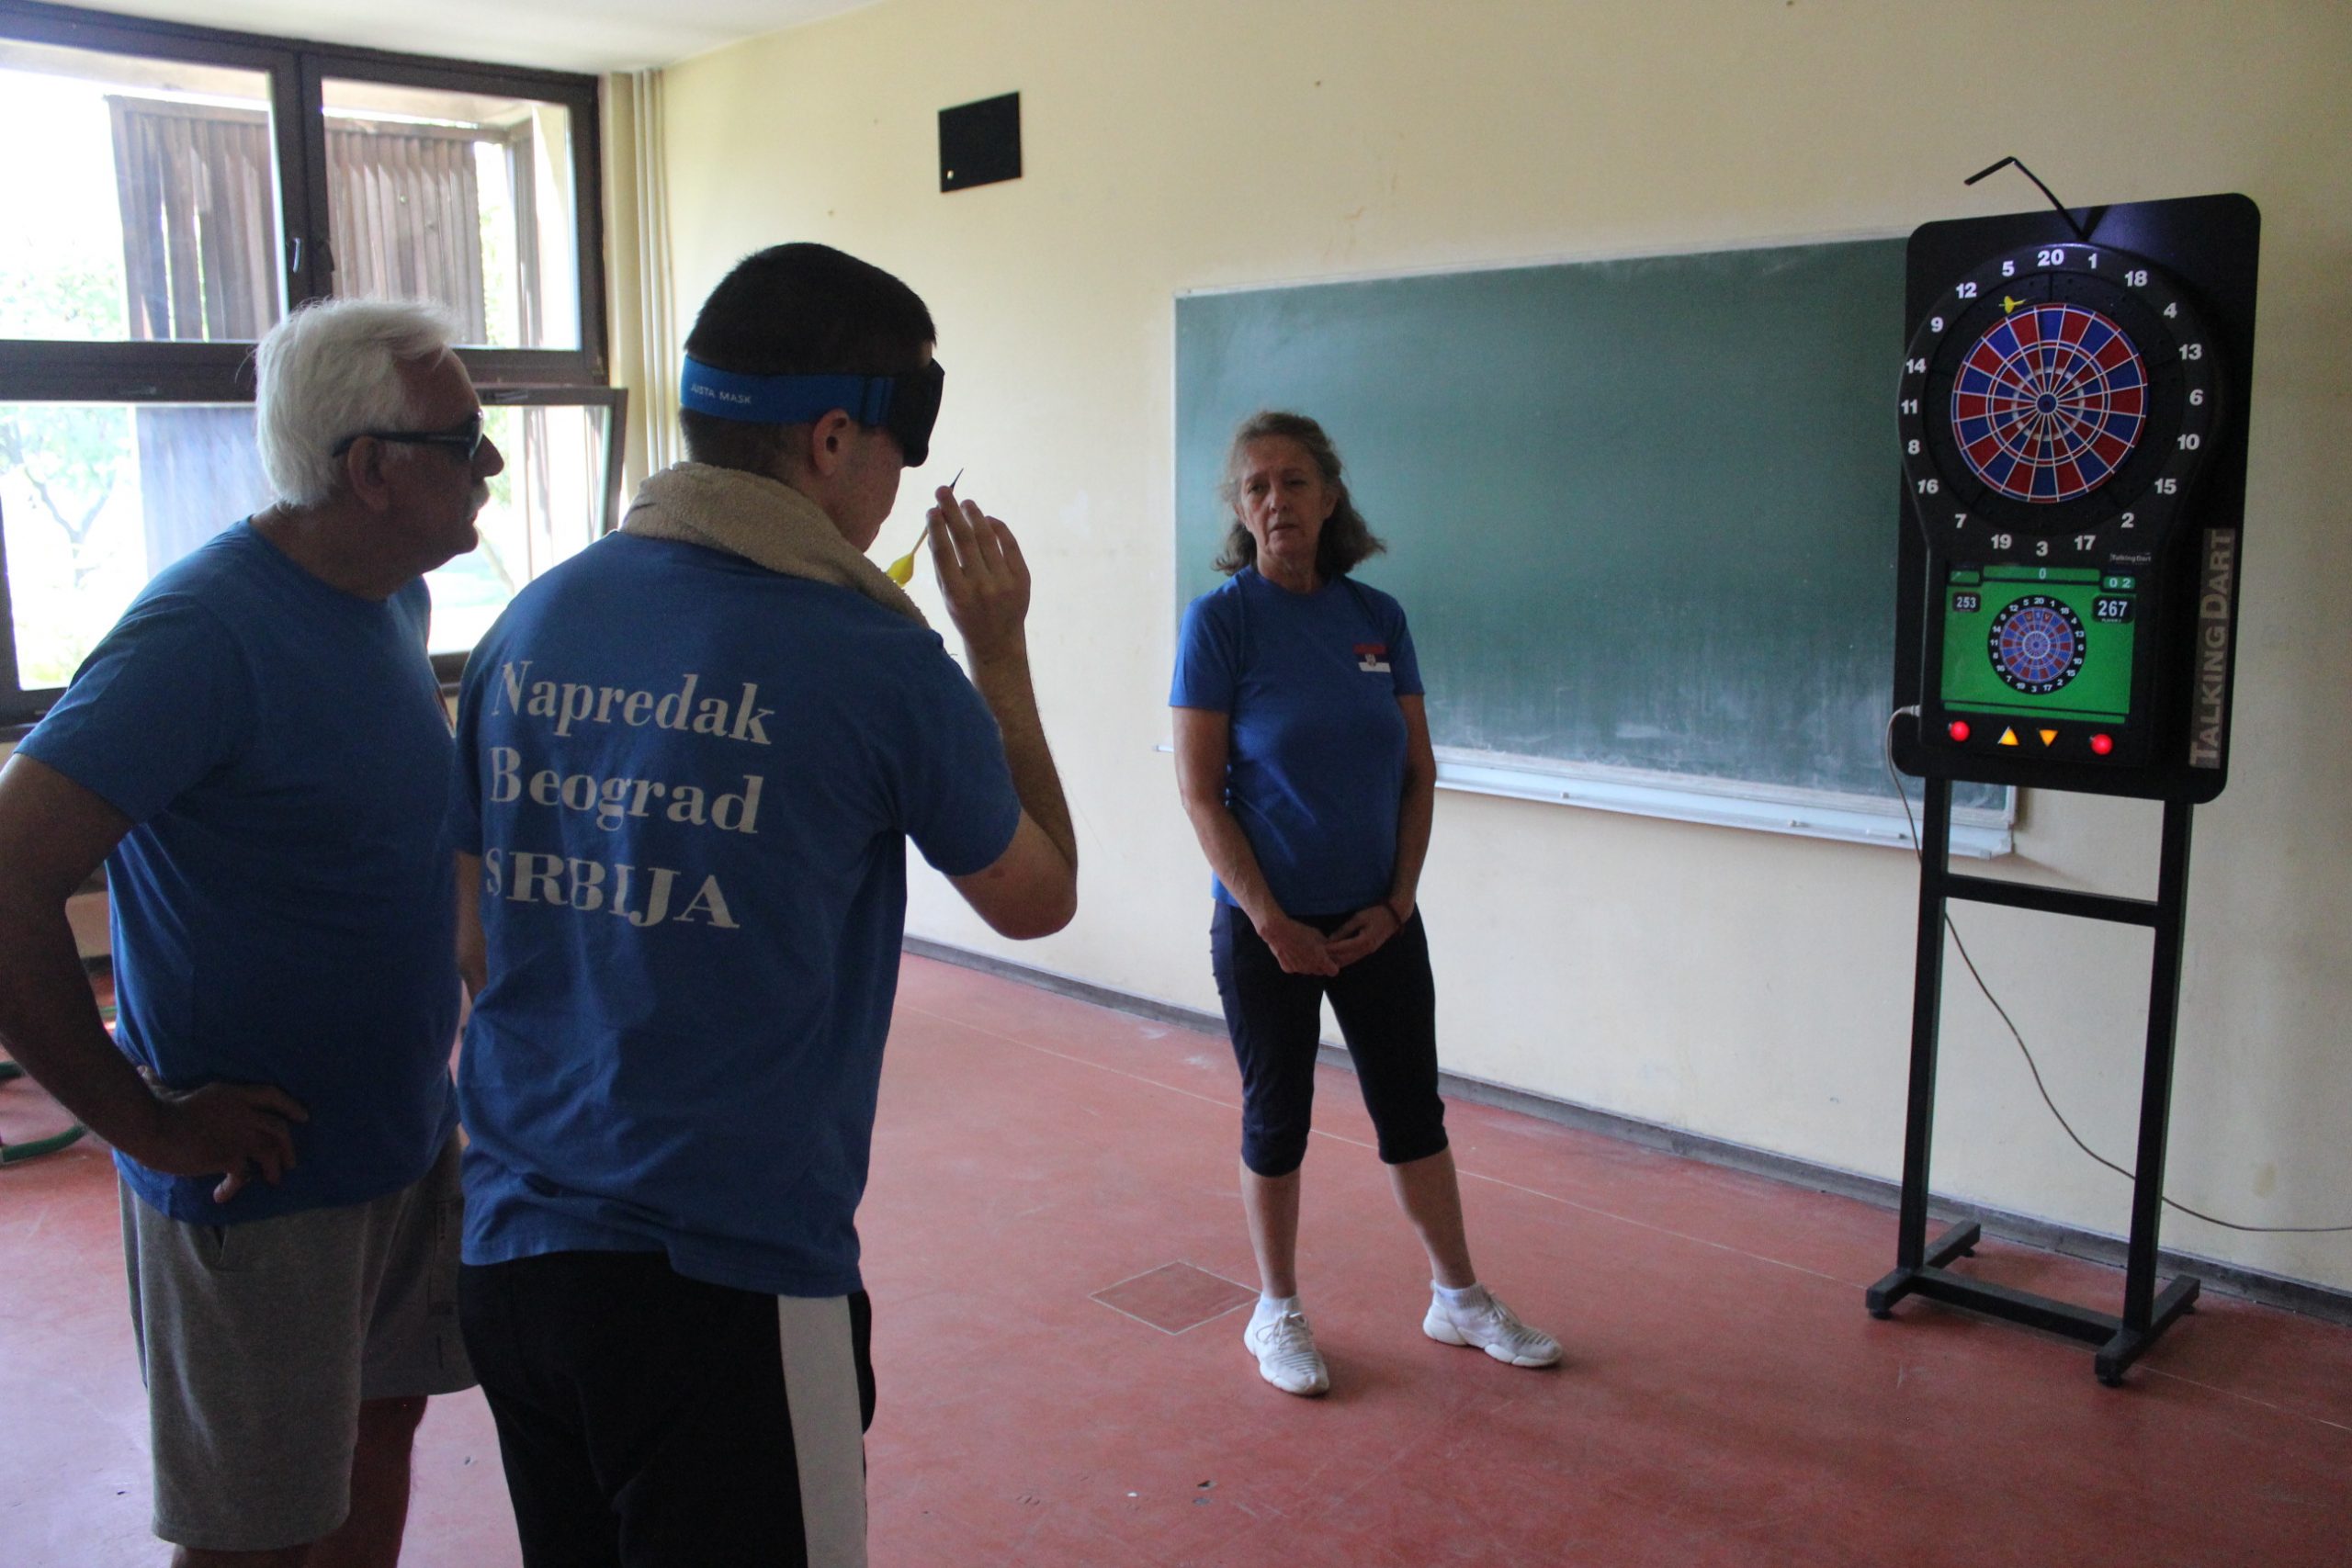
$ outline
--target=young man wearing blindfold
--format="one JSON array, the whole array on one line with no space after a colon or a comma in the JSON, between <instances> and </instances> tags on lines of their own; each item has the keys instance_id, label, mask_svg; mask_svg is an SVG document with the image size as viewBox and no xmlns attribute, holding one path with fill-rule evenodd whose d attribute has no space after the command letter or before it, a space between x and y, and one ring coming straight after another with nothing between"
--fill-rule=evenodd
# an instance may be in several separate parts
<instances>
[{"instance_id":1,"label":"young man wearing blindfold","mask_svg":"<svg viewBox=\"0 0 2352 1568\"><path fill-rule=\"evenodd\" d=\"M793 243L746 258L706 301L688 341L680 419L690 460L647 480L621 529L526 588L471 658L461 697L449 836L458 853L461 964L475 998L459 1074L469 1201L460 1303L465 1332L495 1416L528 1564L865 1561L863 1433L875 1401L855 1228L902 935L907 839L1004 935L1048 935L1075 913L1075 837L1037 716L1023 637L1030 578L1010 529L942 486L931 512L931 555L971 670L967 681L907 595L864 555L891 511L903 468L924 460L944 381L928 310L898 278L826 246Z\"/></svg>"}]
</instances>

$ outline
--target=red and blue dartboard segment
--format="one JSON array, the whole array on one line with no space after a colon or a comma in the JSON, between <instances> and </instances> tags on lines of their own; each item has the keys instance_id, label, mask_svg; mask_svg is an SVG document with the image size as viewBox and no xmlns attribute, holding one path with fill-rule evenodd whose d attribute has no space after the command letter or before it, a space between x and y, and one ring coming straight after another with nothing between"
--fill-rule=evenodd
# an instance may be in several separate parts
<instances>
[{"instance_id":1,"label":"red and blue dartboard segment","mask_svg":"<svg viewBox=\"0 0 2352 1568\"><path fill-rule=\"evenodd\" d=\"M2076 613L2064 602L2050 595L2033 594L2011 603L1995 617L1988 640L1992 661L2000 678L2016 691L2043 695L2065 686L2081 670L2084 660L2084 630Z\"/></svg>"},{"instance_id":2,"label":"red and blue dartboard segment","mask_svg":"<svg viewBox=\"0 0 2352 1568\"><path fill-rule=\"evenodd\" d=\"M2016 310L1986 330L1962 358L1951 392L1951 430L1962 456L1977 477L1997 492L2018 502L2059 503L2085 496L2114 474L2137 445L2147 418L2148 375L2141 356L2123 331L2103 314L2076 304L2049 301Z\"/></svg>"}]
</instances>

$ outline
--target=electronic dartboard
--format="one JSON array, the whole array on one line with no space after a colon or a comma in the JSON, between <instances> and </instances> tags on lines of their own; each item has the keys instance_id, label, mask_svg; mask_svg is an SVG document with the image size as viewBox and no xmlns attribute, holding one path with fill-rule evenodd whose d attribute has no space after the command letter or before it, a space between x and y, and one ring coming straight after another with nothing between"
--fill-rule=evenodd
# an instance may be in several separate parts
<instances>
[{"instance_id":1,"label":"electronic dartboard","mask_svg":"<svg viewBox=\"0 0 2352 1568\"><path fill-rule=\"evenodd\" d=\"M1905 493L1895 690L1921 708L1917 728L1898 730L1897 762L1913 774L2189 800L2212 799L2225 780L2259 214L2245 197L2222 196L1929 224L1914 232L1905 256L1912 329L1897 391Z\"/></svg>"}]
</instances>

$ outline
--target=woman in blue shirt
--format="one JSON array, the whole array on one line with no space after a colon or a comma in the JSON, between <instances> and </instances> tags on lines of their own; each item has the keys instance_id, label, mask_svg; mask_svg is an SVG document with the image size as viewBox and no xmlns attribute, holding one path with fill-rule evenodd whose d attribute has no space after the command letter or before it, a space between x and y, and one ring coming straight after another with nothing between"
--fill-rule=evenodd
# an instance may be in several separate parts
<instances>
[{"instance_id":1,"label":"woman in blue shirt","mask_svg":"<svg viewBox=\"0 0 2352 1568\"><path fill-rule=\"evenodd\" d=\"M1217 564L1230 581L1193 603L1184 615L1170 699L1183 806L1215 874L1211 956L1245 1091L1240 1189L1263 1293L1243 1337L1267 1382L1292 1394L1325 1393L1329 1373L1297 1300L1295 1241L1322 1004L1328 995L1345 1036L1398 1201L1430 1254L1433 1296L1423 1331L1442 1343L1475 1346L1513 1366L1549 1366L1560 1359L1557 1341L1523 1325L1477 1281L1469 1257L1437 1082L1433 981L1415 895L1430 833L1435 771L1418 669L1401 606L1349 573L1383 547L1351 505L1332 442L1313 419L1266 412L1243 423L1231 446L1225 491L1237 518Z\"/></svg>"}]
</instances>

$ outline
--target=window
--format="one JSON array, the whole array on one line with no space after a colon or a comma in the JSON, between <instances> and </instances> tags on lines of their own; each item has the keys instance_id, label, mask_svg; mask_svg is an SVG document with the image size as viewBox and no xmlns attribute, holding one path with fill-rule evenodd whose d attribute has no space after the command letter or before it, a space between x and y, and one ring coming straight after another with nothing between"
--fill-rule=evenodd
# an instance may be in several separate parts
<instances>
[{"instance_id":1,"label":"window","mask_svg":"<svg viewBox=\"0 0 2352 1568\"><path fill-rule=\"evenodd\" d=\"M571 389L483 388L486 433L507 457L507 468L490 481L491 498L477 520L480 547L446 564L428 578L435 602L430 648L449 678L521 586L592 541L618 513L622 392Z\"/></svg>"},{"instance_id":2,"label":"window","mask_svg":"<svg viewBox=\"0 0 2352 1568\"><path fill-rule=\"evenodd\" d=\"M269 499L254 448L250 349L288 309L322 294L430 297L457 314L493 437L508 458L481 519L482 547L434 572L433 651L446 679L518 587L611 525L617 506L622 393L606 386L596 81L585 76L333 48L0 0L0 143L16 151L0 164L0 726L37 717L149 577Z\"/></svg>"}]
</instances>

